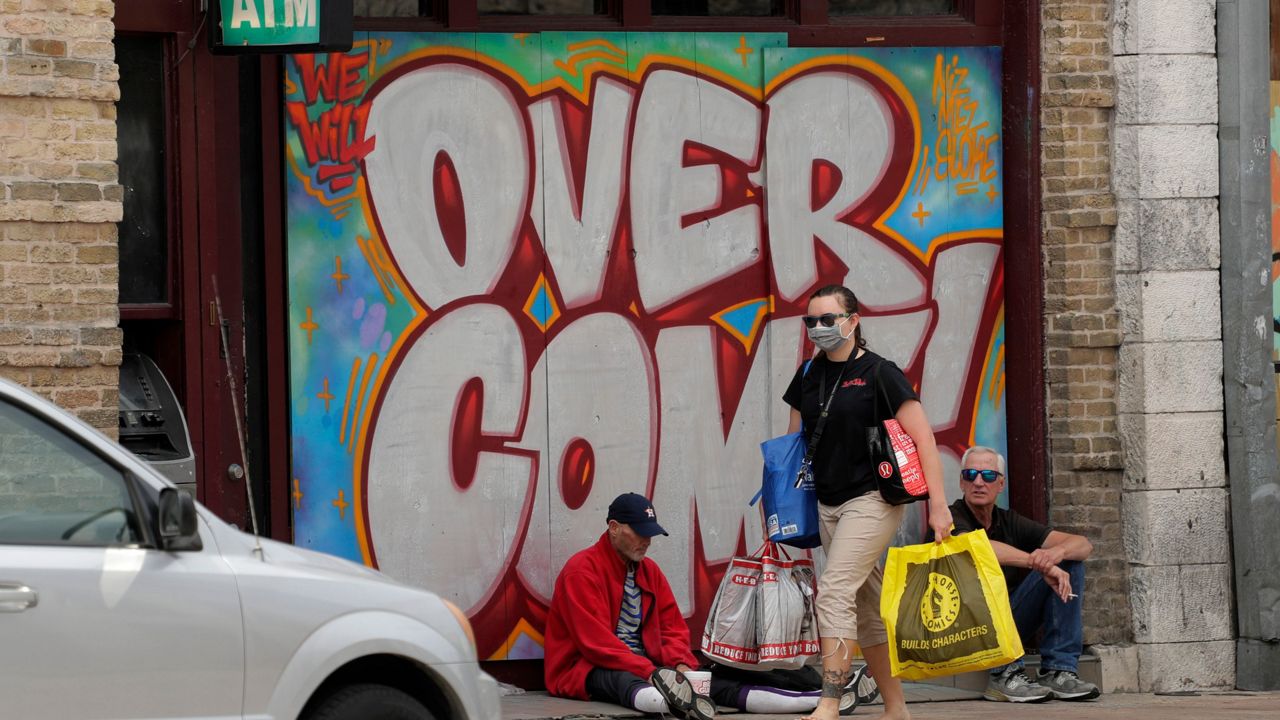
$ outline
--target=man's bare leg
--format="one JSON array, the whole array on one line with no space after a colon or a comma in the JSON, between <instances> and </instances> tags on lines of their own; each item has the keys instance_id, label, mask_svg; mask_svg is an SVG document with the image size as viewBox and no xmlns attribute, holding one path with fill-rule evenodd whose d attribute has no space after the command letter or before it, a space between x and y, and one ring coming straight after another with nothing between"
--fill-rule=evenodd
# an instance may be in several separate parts
<instances>
[{"instance_id":1,"label":"man's bare leg","mask_svg":"<svg viewBox=\"0 0 1280 720\"><path fill-rule=\"evenodd\" d=\"M883 643L861 649L869 669L879 688L884 705L884 713L879 717L888 720L908 720L911 716L907 709L901 681L890 673L891 664L889 658L888 643Z\"/></svg>"}]
</instances>

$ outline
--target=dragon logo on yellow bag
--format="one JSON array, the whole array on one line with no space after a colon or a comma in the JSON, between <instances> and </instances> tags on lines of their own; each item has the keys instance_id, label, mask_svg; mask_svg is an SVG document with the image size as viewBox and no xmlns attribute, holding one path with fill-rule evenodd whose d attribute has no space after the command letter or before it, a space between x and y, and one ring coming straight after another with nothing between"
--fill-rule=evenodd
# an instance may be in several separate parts
<instances>
[{"instance_id":1,"label":"dragon logo on yellow bag","mask_svg":"<svg viewBox=\"0 0 1280 720\"><path fill-rule=\"evenodd\" d=\"M929 586L921 600L920 611L923 624L931 632L940 632L951 626L958 618L961 602L957 585L951 577L932 571L929 575Z\"/></svg>"}]
</instances>

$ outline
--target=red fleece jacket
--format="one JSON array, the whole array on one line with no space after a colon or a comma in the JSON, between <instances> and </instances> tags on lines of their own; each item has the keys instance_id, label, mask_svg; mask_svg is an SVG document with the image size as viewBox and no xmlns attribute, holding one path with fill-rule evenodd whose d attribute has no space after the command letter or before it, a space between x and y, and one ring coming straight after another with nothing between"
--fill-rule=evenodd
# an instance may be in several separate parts
<instances>
[{"instance_id":1,"label":"red fleece jacket","mask_svg":"<svg viewBox=\"0 0 1280 720\"><path fill-rule=\"evenodd\" d=\"M596 544L574 555L565 566L557 579L546 623L544 642L546 687L552 696L588 700L584 681L593 668L623 670L647 679L656 666L699 665L691 651L689 630L663 573L654 561L645 557L636 570L636 583L641 592L642 613L641 636L646 656L633 653L615 634L626 574L626 564L611 544L606 532Z\"/></svg>"}]
</instances>

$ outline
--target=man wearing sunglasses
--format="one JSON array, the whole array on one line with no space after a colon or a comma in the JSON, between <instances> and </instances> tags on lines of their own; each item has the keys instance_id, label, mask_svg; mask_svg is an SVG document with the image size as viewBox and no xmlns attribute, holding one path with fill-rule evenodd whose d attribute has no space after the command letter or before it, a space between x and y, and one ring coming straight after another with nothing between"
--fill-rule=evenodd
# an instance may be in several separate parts
<instances>
[{"instance_id":1,"label":"man wearing sunglasses","mask_svg":"<svg viewBox=\"0 0 1280 720\"><path fill-rule=\"evenodd\" d=\"M1041 668L1035 681L1026 676L1022 659L992 671L984 696L988 700L1012 702L1039 702L1053 698L1061 700L1089 700L1099 696L1099 688L1078 678L1078 659L1083 649L1082 597L1084 586L1084 562L1093 549L1086 537L1055 530L997 505L997 499L1005 486L1005 458L993 448L974 446L963 453L960 486L963 497L951 505L955 534L984 528L1004 572L1016 623L1023 638L1033 638L1036 630L1044 630L1040 644Z\"/></svg>"}]
</instances>

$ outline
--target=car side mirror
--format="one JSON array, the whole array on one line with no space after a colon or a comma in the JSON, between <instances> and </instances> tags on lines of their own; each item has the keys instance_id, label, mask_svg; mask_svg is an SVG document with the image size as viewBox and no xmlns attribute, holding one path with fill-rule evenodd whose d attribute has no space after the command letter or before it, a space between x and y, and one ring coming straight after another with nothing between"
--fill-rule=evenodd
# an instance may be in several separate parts
<instances>
[{"instance_id":1,"label":"car side mirror","mask_svg":"<svg viewBox=\"0 0 1280 720\"><path fill-rule=\"evenodd\" d=\"M197 527L197 515L193 498L187 493L171 487L167 487L160 490L157 525L157 532L162 549L170 551L193 551L202 549L202 544Z\"/></svg>"}]
</instances>

